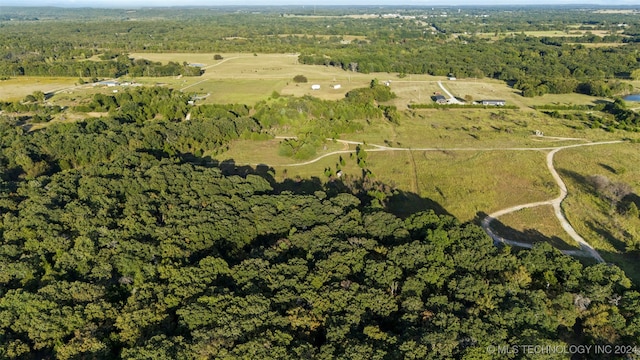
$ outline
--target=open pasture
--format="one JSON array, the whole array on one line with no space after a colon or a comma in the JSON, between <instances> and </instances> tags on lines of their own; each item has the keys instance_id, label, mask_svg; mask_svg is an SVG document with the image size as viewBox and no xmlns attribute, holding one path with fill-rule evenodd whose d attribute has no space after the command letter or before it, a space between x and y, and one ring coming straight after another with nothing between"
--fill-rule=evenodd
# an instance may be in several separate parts
<instances>
[{"instance_id":1,"label":"open pasture","mask_svg":"<svg viewBox=\"0 0 640 360\"><path fill-rule=\"evenodd\" d=\"M597 248L612 252L617 252L623 250L623 246L613 238L625 239L631 242L640 240L640 219L636 219L629 224L636 224L637 228L625 228L616 218L624 215L612 208L611 203L603 198L587 180L590 176L601 175L613 182L621 182L629 185L632 191L630 196L632 201L638 201L640 192L640 170L637 165L640 161L640 144L624 143L565 150L557 154L556 162L561 175L564 175L570 194L564 206L570 221L574 219L576 230L584 235Z\"/></svg>"},{"instance_id":2,"label":"open pasture","mask_svg":"<svg viewBox=\"0 0 640 360\"><path fill-rule=\"evenodd\" d=\"M166 63L170 61L191 63L204 65L205 73L199 77L176 77L167 81L171 86L186 91L212 93L203 103L238 102L251 104L267 98L275 91L285 95L303 96L310 95L329 100L341 99L350 89L367 86L372 78L389 78L390 74L364 74L346 71L335 67L303 65L298 62L296 54L226 54L221 54L223 60L213 60L214 54L154 53L135 53L130 56ZM293 83L293 77L297 75L303 75L308 78L308 83ZM313 84L321 85L319 90L310 89ZM341 85L337 90L331 87L337 84ZM140 77L139 82L146 81Z\"/></svg>"},{"instance_id":3,"label":"open pasture","mask_svg":"<svg viewBox=\"0 0 640 360\"><path fill-rule=\"evenodd\" d=\"M555 185L544 163L545 153L536 151L526 152L501 151L376 151L369 149L367 164L377 180L396 186L400 190L413 193L434 200L450 213L463 221L473 220L477 216L522 203L547 200L557 195ZM276 170L276 179L317 177L323 180L329 180L324 175L324 169L328 167L334 169L341 155L345 160L344 173L358 176L360 172L349 154L341 153L328 156L306 165L297 166L293 164L306 162L279 156L276 151L279 140L255 142L246 140L235 142L230 150L216 156L218 160L233 160L239 165L250 165L267 164ZM318 152L317 157L336 151L355 151L355 146L330 142L327 148ZM553 216L546 221L557 221Z\"/></svg>"},{"instance_id":4,"label":"open pasture","mask_svg":"<svg viewBox=\"0 0 640 360\"><path fill-rule=\"evenodd\" d=\"M543 152L501 151L443 151L439 152L427 151L413 151L412 156L415 163L415 173L418 183L419 194L423 197L429 198L439 203L448 211L463 221L473 220L479 214L493 212L511 206L524 203L547 200L557 195L551 175L546 171Z\"/></svg>"},{"instance_id":5,"label":"open pasture","mask_svg":"<svg viewBox=\"0 0 640 360\"><path fill-rule=\"evenodd\" d=\"M623 210L616 210L609 201L602 197L586 179L593 175L603 175L613 182L621 182L629 185L632 191L627 199L640 204L640 170L637 165L640 161L640 143L622 143L618 144L563 150L556 155L556 165L567 184L569 195L563 204L563 208L569 220L577 231L595 248L599 251L606 261L614 262L626 271L626 273L636 281L640 281L640 264L637 253L626 252L627 248L640 241L640 218L633 218Z\"/></svg>"},{"instance_id":6,"label":"open pasture","mask_svg":"<svg viewBox=\"0 0 640 360\"><path fill-rule=\"evenodd\" d=\"M51 93L62 89L74 87L78 81L78 78L56 77L16 77L6 80L0 80L0 101L10 101L21 100L27 95L31 94L36 91L41 91L44 93Z\"/></svg>"}]
</instances>

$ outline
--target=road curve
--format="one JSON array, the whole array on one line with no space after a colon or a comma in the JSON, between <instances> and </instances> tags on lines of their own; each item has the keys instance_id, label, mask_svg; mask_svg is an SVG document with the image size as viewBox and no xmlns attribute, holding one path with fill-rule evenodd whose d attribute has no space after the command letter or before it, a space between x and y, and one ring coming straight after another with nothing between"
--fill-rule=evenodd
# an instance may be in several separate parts
<instances>
[{"instance_id":1,"label":"road curve","mask_svg":"<svg viewBox=\"0 0 640 360\"><path fill-rule=\"evenodd\" d=\"M554 208L554 212L565 232L580 245L581 252L593 258L597 261L602 263L605 262L598 252L583 238L574 229L566 218L560 204L568 195L567 187L555 168L553 162L554 155L559 151L564 149L585 146L590 146L620 143L623 141L605 141L564 146L555 148L548 153L546 159L547 166L558 186L560 190L559 196L551 200L539 202L517 205L490 214L482 220L481 225L494 241L516 246L528 248L532 247L532 244L528 243L519 242L502 238L493 232L490 225L495 219L503 215L526 208L530 208L545 205L550 205ZM577 251L562 251L567 254L576 255Z\"/></svg>"}]
</instances>

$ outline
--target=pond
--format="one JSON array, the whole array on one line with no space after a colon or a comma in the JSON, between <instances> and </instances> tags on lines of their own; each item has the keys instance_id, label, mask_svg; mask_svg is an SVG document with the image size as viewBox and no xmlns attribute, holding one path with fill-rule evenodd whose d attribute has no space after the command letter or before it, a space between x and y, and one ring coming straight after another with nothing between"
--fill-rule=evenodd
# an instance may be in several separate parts
<instances>
[{"instance_id":1,"label":"pond","mask_svg":"<svg viewBox=\"0 0 640 360\"><path fill-rule=\"evenodd\" d=\"M633 94L631 95L626 96L623 98L625 101L629 101L640 102L640 94Z\"/></svg>"}]
</instances>

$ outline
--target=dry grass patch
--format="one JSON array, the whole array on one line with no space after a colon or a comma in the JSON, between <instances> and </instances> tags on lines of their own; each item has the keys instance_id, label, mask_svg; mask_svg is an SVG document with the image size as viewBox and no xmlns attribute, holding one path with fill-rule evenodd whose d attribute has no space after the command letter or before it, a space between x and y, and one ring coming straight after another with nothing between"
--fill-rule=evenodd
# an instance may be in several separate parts
<instances>
[{"instance_id":1,"label":"dry grass patch","mask_svg":"<svg viewBox=\"0 0 640 360\"><path fill-rule=\"evenodd\" d=\"M439 203L451 213L463 221L471 220L481 213L490 213L511 206L550 199L557 195L556 186L545 165L545 154L541 152L519 152L507 151L475 152L455 152L451 151L433 152L421 152L415 151L414 155L420 195L431 199Z\"/></svg>"},{"instance_id":2,"label":"dry grass patch","mask_svg":"<svg viewBox=\"0 0 640 360\"><path fill-rule=\"evenodd\" d=\"M239 103L251 105L259 101L268 99L273 91L279 91L284 85L284 81L280 80L262 80L258 81L252 80L212 80L203 82L189 88L185 91L201 94L210 94L205 99L197 101L200 103L219 103L224 104L235 103Z\"/></svg>"}]
</instances>

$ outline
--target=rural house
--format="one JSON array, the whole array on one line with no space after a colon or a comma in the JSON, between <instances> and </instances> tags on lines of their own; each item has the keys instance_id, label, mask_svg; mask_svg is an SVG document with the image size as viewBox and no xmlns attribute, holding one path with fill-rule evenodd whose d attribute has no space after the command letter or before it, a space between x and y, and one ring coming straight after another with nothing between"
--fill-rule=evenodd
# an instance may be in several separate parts
<instances>
[{"instance_id":1,"label":"rural house","mask_svg":"<svg viewBox=\"0 0 640 360\"><path fill-rule=\"evenodd\" d=\"M440 94L437 94L433 96L433 100L437 103L440 104L447 104L447 100L446 97Z\"/></svg>"}]
</instances>

